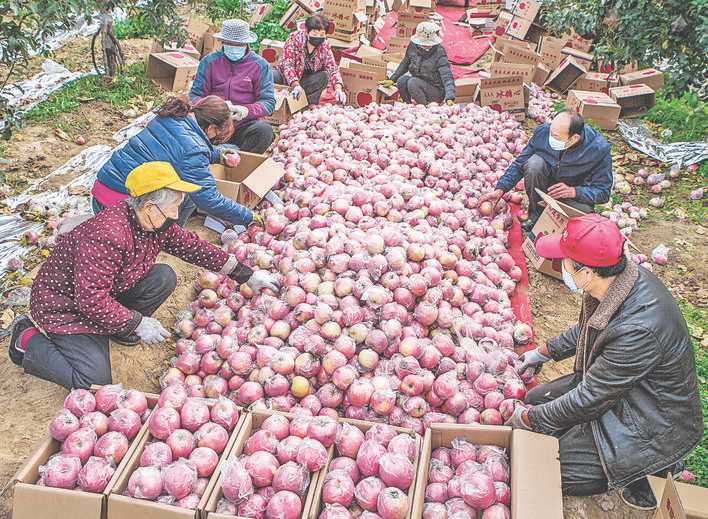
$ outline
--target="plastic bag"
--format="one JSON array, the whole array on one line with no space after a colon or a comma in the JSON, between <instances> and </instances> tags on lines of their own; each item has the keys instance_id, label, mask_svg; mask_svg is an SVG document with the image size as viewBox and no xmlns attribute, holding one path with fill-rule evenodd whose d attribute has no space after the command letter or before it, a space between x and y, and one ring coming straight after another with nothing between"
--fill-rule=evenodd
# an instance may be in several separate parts
<instances>
[{"instance_id":1,"label":"plastic bag","mask_svg":"<svg viewBox=\"0 0 708 519\"><path fill-rule=\"evenodd\" d=\"M663 243L655 247L651 253L651 257L654 262L659 265L664 265L668 263L668 257L669 249Z\"/></svg>"},{"instance_id":2,"label":"plastic bag","mask_svg":"<svg viewBox=\"0 0 708 519\"><path fill-rule=\"evenodd\" d=\"M181 457L178 461L174 462L169 465L162 467L161 472L164 488L167 493L178 500L183 498L192 493L198 478L197 470L193 463Z\"/></svg>"},{"instance_id":3,"label":"plastic bag","mask_svg":"<svg viewBox=\"0 0 708 519\"><path fill-rule=\"evenodd\" d=\"M236 457L231 457L224 465L222 472L221 483L224 496L231 502L235 504L239 503L250 495L254 493L254 487L250 476L241 462Z\"/></svg>"}]
</instances>

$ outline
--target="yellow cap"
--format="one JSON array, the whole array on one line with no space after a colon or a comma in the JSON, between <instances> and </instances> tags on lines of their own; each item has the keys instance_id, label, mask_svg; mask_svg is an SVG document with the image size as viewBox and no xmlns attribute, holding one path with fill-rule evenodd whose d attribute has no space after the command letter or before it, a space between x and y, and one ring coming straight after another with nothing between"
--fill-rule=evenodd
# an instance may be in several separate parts
<instances>
[{"instance_id":1,"label":"yellow cap","mask_svg":"<svg viewBox=\"0 0 708 519\"><path fill-rule=\"evenodd\" d=\"M128 192L133 198L165 188L180 192L191 193L198 191L202 188L197 185L181 180L173 167L170 163L161 161L155 161L142 164L131 171L127 176L125 185Z\"/></svg>"}]
</instances>

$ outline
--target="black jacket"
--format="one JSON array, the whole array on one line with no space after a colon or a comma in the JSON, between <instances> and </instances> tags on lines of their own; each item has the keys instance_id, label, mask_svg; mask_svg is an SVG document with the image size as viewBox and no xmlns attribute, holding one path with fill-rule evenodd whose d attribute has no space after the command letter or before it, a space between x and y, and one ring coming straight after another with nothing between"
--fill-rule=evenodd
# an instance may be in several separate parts
<instances>
[{"instance_id":1,"label":"black jacket","mask_svg":"<svg viewBox=\"0 0 708 519\"><path fill-rule=\"evenodd\" d=\"M391 78L394 82L407 73L411 73L411 76L423 79L443 89L445 93L445 100L451 99L455 99L455 89L452 73L446 52L442 45L434 45L429 52L422 51L417 45L410 43L407 48L406 53L404 58Z\"/></svg>"},{"instance_id":2,"label":"black jacket","mask_svg":"<svg viewBox=\"0 0 708 519\"><path fill-rule=\"evenodd\" d=\"M532 408L528 414L535 431L551 434L581 423L590 422L596 446L611 487L622 487L646 475L659 471L680 460L700 442L704 426L698 391L693 349L685 320L669 291L652 273L629 262L627 269L615 279L604 299L600 303L589 295L584 296L579 323L547 343L553 360L561 360L576 355L582 379L577 387L555 400ZM586 339L579 344L584 325Z\"/></svg>"}]
</instances>

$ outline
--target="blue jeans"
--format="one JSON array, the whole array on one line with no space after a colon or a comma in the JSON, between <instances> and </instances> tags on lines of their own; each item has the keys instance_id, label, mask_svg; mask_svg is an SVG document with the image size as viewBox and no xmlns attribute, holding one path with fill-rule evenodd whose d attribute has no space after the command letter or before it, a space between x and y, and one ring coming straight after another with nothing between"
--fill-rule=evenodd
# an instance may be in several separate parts
<instances>
[{"instance_id":1,"label":"blue jeans","mask_svg":"<svg viewBox=\"0 0 708 519\"><path fill-rule=\"evenodd\" d=\"M191 197L187 195L180 206L178 216L177 223L182 227L184 227L187 221L196 209L196 204L192 201ZM91 199L91 203L94 214L98 214L106 207L93 197Z\"/></svg>"}]
</instances>

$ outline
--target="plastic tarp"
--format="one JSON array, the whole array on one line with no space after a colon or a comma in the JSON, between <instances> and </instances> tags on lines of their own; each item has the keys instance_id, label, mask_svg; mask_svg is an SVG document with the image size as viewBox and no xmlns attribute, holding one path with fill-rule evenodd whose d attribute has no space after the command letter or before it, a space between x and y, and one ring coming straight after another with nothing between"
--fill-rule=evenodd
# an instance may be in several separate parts
<instances>
[{"instance_id":1,"label":"plastic tarp","mask_svg":"<svg viewBox=\"0 0 708 519\"><path fill-rule=\"evenodd\" d=\"M680 142L665 144L658 141L653 137L651 131L645 127L640 120L619 120L618 129L622 137L630 146L655 159L682 167L699 163L708 159L708 142Z\"/></svg>"}]
</instances>

